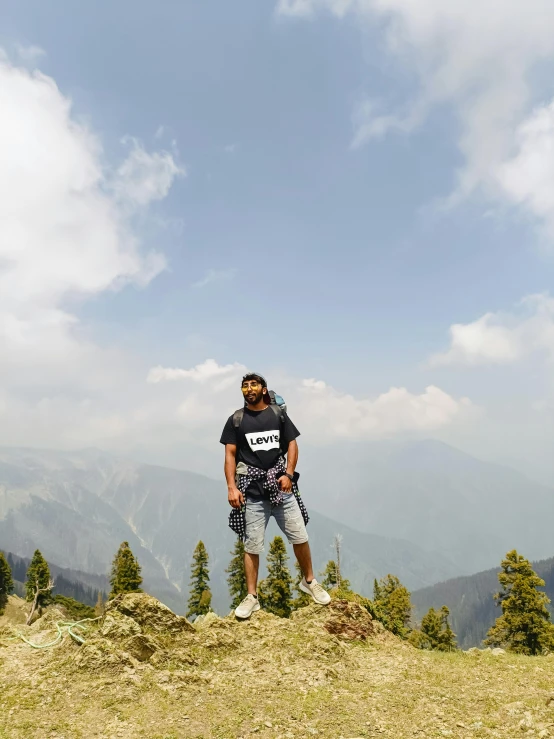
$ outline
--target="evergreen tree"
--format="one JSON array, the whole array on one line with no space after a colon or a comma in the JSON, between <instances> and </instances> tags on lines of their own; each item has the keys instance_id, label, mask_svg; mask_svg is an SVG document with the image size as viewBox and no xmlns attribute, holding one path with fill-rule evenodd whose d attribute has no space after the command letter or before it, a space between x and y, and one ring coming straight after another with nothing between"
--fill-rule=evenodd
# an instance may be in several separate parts
<instances>
[{"instance_id":1,"label":"evergreen tree","mask_svg":"<svg viewBox=\"0 0 554 739\"><path fill-rule=\"evenodd\" d=\"M11 568L8 561L2 552L0 552L0 615L3 613L8 601L8 595L13 592L14 586Z\"/></svg>"},{"instance_id":2,"label":"evergreen tree","mask_svg":"<svg viewBox=\"0 0 554 739\"><path fill-rule=\"evenodd\" d=\"M329 560L324 571L320 574L322 586L328 591L333 590L337 587L337 575L336 562L333 560Z\"/></svg>"},{"instance_id":3,"label":"evergreen tree","mask_svg":"<svg viewBox=\"0 0 554 739\"><path fill-rule=\"evenodd\" d=\"M410 594L406 587L402 585L397 577L389 574L386 578L374 582L374 594L373 603L376 616L388 630L402 638L406 638L409 630L408 626L410 619L412 606L410 600Z\"/></svg>"},{"instance_id":4,"label":"evergreen tree","mask_svg":"<svg viewBox=\"0 0 554 739\"><path fill-rule=\"evenodd\" d=\"M231 553L233 557L226 571L228 574L227 582L228 582L231 599L231 608L233 609L237 607L247 595L247 588L244 561L244 542L239 538L237 538L234 549Z\"/></svg>"},{"instance_id":5,"label":"evergreen tree","mask_svg":"<svg viewBox=\"0 0 554 739\"><path fill-rule=\"evenodd\" d=\"M307 606L312 602L312 597L300 590L300 584L303 578L303 574L299 562L295 560L295 566L296 574L293 585L297 594L292 603L294 610Z\"/></svg>"},{"instance_id":6,"label":"evergreen tree","mask_svg":"<svg viewBox=\"0 0 554 739\"><path fill-rule=\"evenodd\" d=\"M292 579L287 565L288 557L283 539L277 535L271 543L268 554L267 561L268 577L259 585L259 597L261 606L269 612L281 617L289 618L292 608Z\"/></svg>"},{"instance_id":7,"label":"evergreen tree","mask_svg":"<svg viewBox=\"0 0 554 739\"><path fill-rule=\"evenodd\" d=\"M538 590L546 584L533 570L529 561L514 550L508 552L501 565L502 569L498 576L502 589L495 597L496 603L502 607L502 614L489 631L485 644L493 646L502 646L513 652L529 655L537 655L554 648L554 626L550 621L550 614L547 608L550 601L546 594Z\"/></svg>"},{"instance_id":8,"label":"evergreen tree","mask_svg":"<svg viewBox=\"0 0 554 739\"><path fill-rule=\"evenodd\" d=\"M187 618L201 615L208 613L210 609L211 599L212 595L209 589L208 553L202 541L199 541L193 553L193 563L190 583L191 589L188 604Z\"/></svg>"},{"instance_id":9,"label":"evergreen tree","mask_svg":"<svg viewBox=\"0 0 554 739\"><path fill-rule=\"evenodd\" d=\"M439 643L438 650L448 652L457 650L456 636L449 624L448 618L450 614L449 609L444 604L441 609L442 619L442 624L443 626Z\"/></svg>"},{"instance_id":10,"label":"evergreen tree","mask_svg":"<svg viewBox=\"0 0 554 739\"><path fill-rule=\"evenodd\" d=\"M8 553L8 563L11 569L13 578L14 580L19 582L24 583L26 576L27 567L24 559L19 557L15 558L12 553Z\"/></svg>"},{"instance_id":11,"label":"evergreen tree","mask_svg":"<svg viewBox=\"0 0 554 739\"><path fill-rule=\"evenodd\" d=\"M34 554L27 571L25 587L26 591L26 600L32 603L32 604L27 620L27 626L31 623L34 614L37 609L41 611L42 608L52 602L52 590L54 586L54 582L51 578L48 565L38 548Z\"/></svg>"},{"instance_id":12,"label":"evergreen tree","mask_svg":"<svg viewBox=\"0 0 554 739\"><path fill-rule=\"evenodd\" d=\"M27 570L25 587L26 589L26 600L32 602L35 598L37 589L42 592L38 592L37 606L43 606L52 601L51 590L53 586L49 587L51 580L50 571L47 563L40 551L37 548Z\"/></svg>"},{"instance_id":13,"label":"evergreen tree","mask_svg":"<svg viewBox=\"0 0 554 739\"><path fill-rule=\"evenodd\" d=\"M142 592L141 586L142 582L141 567L130 549L128 542L124 541L120 546L118 551L113 560L110 579L111 591L109 597L110 599L121 593L136 592Z\"/></svg>"},{"instance_id":14,"label":"evergreen tree","mask_svg":"<svg viewBox=\"0 0 554 739\"><path fill-rule=\"evenodd\" d=\"M411 633L409 639L411 643L419 648L424 649L435 650L447 652L456 650L456 636L450 627L448 619L449 615L449 609L443 605L439 612L431 607L427 614L423 617L420 629L414 629Z\"/></svg>"},{"instance_id":15,"label":"evergreen tree","mask_svg":"<svg viewBox=\"0 0 554 739\"><path fill-rule=\"evenodd\" d=\"M322 579L321 583L324 588L329 591L336 591L334 594L338 597L351 594L352 592L350 581L341 574L340 583L340 587L338 587L338 582L337 565L335 560L329 560L324 571L319 575Z\"/></svg>"}]
</instances>

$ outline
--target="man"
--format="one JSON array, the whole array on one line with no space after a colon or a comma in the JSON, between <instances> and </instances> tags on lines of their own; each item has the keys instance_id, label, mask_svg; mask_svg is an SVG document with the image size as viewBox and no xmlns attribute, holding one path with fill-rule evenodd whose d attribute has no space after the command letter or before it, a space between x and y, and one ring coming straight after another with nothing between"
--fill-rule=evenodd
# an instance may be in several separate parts
<instances>
[{"instance_id":1,"label":"man","mask_svg":"<svg viewBox=\"0 0 554 739\"><path fill-rule=\"evenodd\" d=\"M245 619L260 608L257 596L257 585L259 566L259 553L263 551L265 530L271 516L275 517L277 523L292 545L303 574L300 589L322 605L328 604L331 598L314 577L306 527L308 516L299 494L297 486L298 475L295 471L298 458L297 439L299 432L286 413L277 406L271 404L265 379L260 375L252 373L244 376L241 386L245 407L227 420L220 440L225 446L225 473L228 489L228 500L233 509L230 516L230 526L245 541L245 571L248 594L234 612L237 617Z\"/></svg>"}]
</instances>

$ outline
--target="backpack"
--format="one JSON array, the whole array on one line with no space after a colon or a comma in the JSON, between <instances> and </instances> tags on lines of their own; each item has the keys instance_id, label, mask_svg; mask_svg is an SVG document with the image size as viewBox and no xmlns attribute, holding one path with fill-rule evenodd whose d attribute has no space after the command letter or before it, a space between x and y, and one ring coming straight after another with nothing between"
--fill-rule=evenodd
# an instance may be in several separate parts
<instances>
[{"instance_id":1,"label":"backpack","mask_svg":"<svg viewBox=\"0 0 554 739\"><path fill-rule=\"evenodd\" d=\"M280 395L276 394L273 390L269 390L268 393L270 400L269 406L271 409L279 419L280 423L284 423L287 409L285 401ZM233 425L235 428L239 428L242 422L244 415L244 407L235 411L233 415Z\"/></svg>"}]
</instances>

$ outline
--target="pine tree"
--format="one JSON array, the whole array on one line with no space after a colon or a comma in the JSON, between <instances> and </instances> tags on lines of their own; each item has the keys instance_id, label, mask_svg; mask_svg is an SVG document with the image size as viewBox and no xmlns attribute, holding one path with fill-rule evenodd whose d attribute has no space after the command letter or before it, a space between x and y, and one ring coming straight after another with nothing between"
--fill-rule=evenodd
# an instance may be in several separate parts
<instances>
[{"instance_id":1,"label":"pine tree","mask_svg":"<svg viewBox=\"0 0 554 739\"><path fill-rule=\"evenodd\" d=\"M546 584L533 570L529 561L514 550L508 552L501 565L502 569L498 576L502 589L495 597L496 603L502 607L502 614L489 631L485 644L493 646L502 646L513 652L529 655L537 655L554 648L554 626L550 621L550 614L547 608L550 601L546 594L538 590Z\"/></svg>"},{"instance_id":2,"label":"pine tree","mask_svg":"<svg viewBox=\"0 0 554 739\"><path fill-rule=\"evenodd\" d=\"M374 594L373 603L376 616L388 630L402 638L406 638L412 609L409 592L406 587L402 585L397 577L389 574L386 578L374 582Z\"/></svg>"},{"instance_id":3,"label":"pine tree","mask_svg":"<svg viewBox=\"0 0 554 739\"><path fill-rule=\"evenodd\" d=\"M0 615L3 613L8 601L8 595L13 592L14 586L11 568L8 561L2 552L0 552Z\"/></svg>"},{"instance_id":4,"label":"pine tree","mask_svg":"<svg viewBox=\"0 0 554 739\"><path fill-rule=\"evenodd\" d=\"M34 613L38 609L40 613L41 608L52 602L52 590L54 586L54 582L51 578L48 565L38 548L34 554L27 571L25 587L26 589L26 600L32 604L27 620L27 624L31 623Z\"/></svg>"},{"instance_id":5,"label":"pine tree","mask_svg":"<svg viewBox=\"0 0 554 739\"><path fill-rule=\"evenodd\" d=\"M410 633L409 640L415 646L422 649L435 650L448 652L457 650L456 640L456 636L450 627L448 619L449 615L449 609L443 605L439 612L431 607L427 614L423 617L420 629L415 629Z\"/></svg>"},{"instance_id":6,"label":"pine tree","mask_svg":"<svg viewBox=\"0 0 554 739\"><path fill-rule=\"evenodd\" d=\"M293 585L297 594L292 603L293 609L297 610L308 605L312 602L312 597L300 590L300 583L303 578L303 574L299 562L295 560L295 566L296 574Z\"/></svg>"},{"instance_id":7,"label":"pine tree","mask_svg":"<svg viewBox=\"0 0 554 739\"><path fill-rule=\"evenodd\" d=\"M334 595L340 598L341 596L348 595L352 593L350 582L348 579L341 575L340 580L340 588L338 585L338 580L337 565L335 560L329 560L324 571L320 576L322 579L321 585L328 591L334 591Z\"/></svg>"},{"instance_id":8,"label":"pine tree","mask_svg":"<svg viewBox=\"0 0 554 739\"><path fill-rule=\"evenodd\" d=\"M329 560L324 571L320 574L322 586L328 591L333 590L337 587L337 579L338 581L337 573L336 564L335 560Z\"/></svg>"},{"instance_id":9,"label":"pine tree","mask_svg":"<svg viewBox=\"0 0 554 739\"><path fill-rule=\"evenodd\" d=\"M287 566L288 557L283 539L277 535L271 543L268 554L267 561L268 577L260 583L259 590L260 605L269 612L281 617L289 618L292 608L292 579Z\"/></svg>"},{"instance_id":10,"label":"pine tree","mask_svg":"<svg viewBox=\"0 0 554 739\"><path fill-rule=\"evenodd\" d=\"M124 541L120 546L118 551L113 560L110 580L111 590L109 597L110 599L121 593L136 592L142 592L141 586L142 582L141 569L137 559L133 554L129 546L128 542Z\"/></svg>"},{"instance_id":11,"label":"pine tree","mask_svg":"<svg viewBox=\"0 0 554 739\"><path fill-rule=\"evenodd\" d=\"M247 589L244 560L244 542L239 538L237 538L234 549L231 553L233 557L229 565L225 571L229 574L227 580L229 586L229 590L232 601L231 608L235 609L247 595Z\"/></svg>"},{"instance_id":12,"label":"pine tree","mask_svg":"<svg viewBox=\"0 0 554 739\"><path fill-rule=\"evenodd\" d=\"M437 648L440 651L444 651L448 652L457 650L456 636L449 624L448 618L450 613L447 606L443 605L441 609L442 623L442 631L440 637L439 644Z\"/></svg>"},{"instance_id":13,"label":"pine tree","mask_svg":"<svg viewBox=\"0 0 554 739\"><path fill-rule=\"evenodd\" d=\"M208 553L202 541L199 541L193 553L193 563L190 583L191 589L188 604L187 618L201 615L209 613L212 595L209 589Z\"/></svg>"}]
</instances>

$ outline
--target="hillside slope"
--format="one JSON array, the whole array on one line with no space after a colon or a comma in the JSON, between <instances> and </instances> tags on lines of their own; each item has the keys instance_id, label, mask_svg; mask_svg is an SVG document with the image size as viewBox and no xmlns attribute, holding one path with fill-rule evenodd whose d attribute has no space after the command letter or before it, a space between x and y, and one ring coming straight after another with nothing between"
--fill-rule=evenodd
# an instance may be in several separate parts
<instances>
[{"instance_id":1,"label":"hillside slope","mask_svg":"<svg viewBox=\"0 0 554 739\"><path fill-rule=\"evenodd\" d=\"M480 645L490 627L501 613L500 609L496 606L493 596L499 590L498 573L500 568L496 568L465 577L456 578L416 591L412 595L412 602L415 606L414 617L420 620L430 607L439 608L444 604L450 609L452 626L458 638L458 644L464 648ZM545 591L550 599L554 601L554 557L533 563L533 568L545 581Z\"/></svg>"},{"instance_id":2,"label":"hillside slope","mask_svg":"<svg viewBox=\"0 0 554 739\"><path fill-rule=\"evenodd\" d=\"M89 630L83 647L68 638L51 649L33 649L19 640L9 641L19 629L38 644L52 639L59 614L52 610L31 627L13 626L0 617L0 659L3 665L0 686L0 736L15 739L46 736L62 739L181 739L195 737L286 739L356 737L453 737L457 739L493 737L550 736L554 712L547 704L554 678L554 659L466 653L444 654L418 651L388 634L361 607L338 600L327 608L310 606L297 612L292 619L282 619L260 612L245 623L209 616L196 627L173 615L148 596L129 595L111 603L103 624Z\"/></svg>"}]
</instances>

